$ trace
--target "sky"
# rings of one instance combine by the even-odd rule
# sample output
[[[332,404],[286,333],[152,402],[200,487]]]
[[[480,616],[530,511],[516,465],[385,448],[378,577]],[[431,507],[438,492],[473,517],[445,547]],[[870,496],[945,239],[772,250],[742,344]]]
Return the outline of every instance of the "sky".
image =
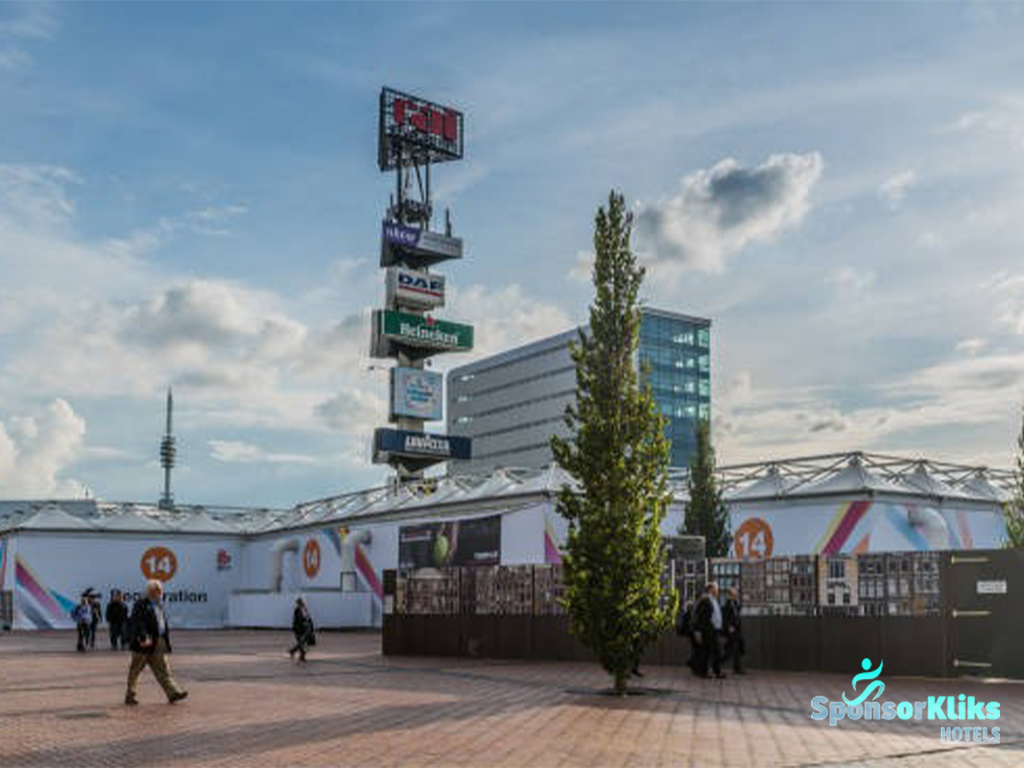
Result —
[[[435,169],[436,203],[450,209],[467,258],[444,266],[451,296],[443,317],[477,326],[474,353],[434,358],[440,370],[586,321],[594,212],[613,188],[624,193],[635,213],[634,248],[647,268],[646,303],[713,319],[713,426],[719,461],[724,464],[856,449],[1009,467],[1024,395],[1024,6],[1016,3],[418,3],[0,3],[0,496],[156,500],[162,479],[157,459],[166,387],[174,385],[179,459],[174,492],[183,503],[282,506],[379,484],[387,472],[369,462],[372,428],[386,423],[387,374],[369,358],[369,311],[383,302],[378,229],[394,180],[376,170],[376,100],[383,84],[455,106],[466,113],[466,159]]]

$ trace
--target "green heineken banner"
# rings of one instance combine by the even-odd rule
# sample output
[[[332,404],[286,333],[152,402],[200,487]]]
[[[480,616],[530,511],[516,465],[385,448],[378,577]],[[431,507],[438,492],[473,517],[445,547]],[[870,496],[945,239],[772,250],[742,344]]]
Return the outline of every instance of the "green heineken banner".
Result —
[[[374,328],[382,337],[404,345],[446,351],[470,351],[473,347],[473,326],[438,320],[413,314],[389,310],[376,310],[374,314]]]

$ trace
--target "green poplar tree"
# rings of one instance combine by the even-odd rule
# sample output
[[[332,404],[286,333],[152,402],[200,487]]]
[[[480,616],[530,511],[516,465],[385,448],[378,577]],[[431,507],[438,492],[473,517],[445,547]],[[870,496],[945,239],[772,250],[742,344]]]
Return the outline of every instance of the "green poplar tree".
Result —
[[[562,487],[556,505],[569,524],[564,562],[565,596],[573,633],[596,655],[603,668],[613,677],[615,692],[625,694],[630,673],[638,664],[645,648],[672,624],[678,600],[675,590],[662,582],[665,560],[660,527],[671,498],[667,475],[670,447],[648,382],[639,376],[636,363],[640,323],[638,293],[645,275],[630,247],[632,220],[621,195],[611,192],[606,208],[598,209],[595,226],[593,279],[596,296],[590,308],[589,327],[570,348],[576,367],[576,402],[565,410],[569,438],[551,438],[554,460],[577,480],[578,488]]]
[[[710,426],[707,419],[699,419],[696,428],[696,446],[690,461],[689,474],[687,483],[689,495],[682,534],[705,536],[707,557],[728,557],[731,545],[730,520],[728,510],[716,481],[716,458],[710,435]]]
[[[1017,439],[1017,455],[1015,461],[1015,477],[1013,498],[1005,505],[1005,517],[1007,533],[1006,546],[1011,547],[1024,547],[1024,419],[1022,419],[1022,427]]]

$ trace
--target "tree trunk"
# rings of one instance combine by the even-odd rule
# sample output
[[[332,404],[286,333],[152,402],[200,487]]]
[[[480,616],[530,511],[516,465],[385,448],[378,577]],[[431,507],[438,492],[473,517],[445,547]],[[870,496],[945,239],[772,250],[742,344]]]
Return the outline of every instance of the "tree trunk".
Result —
[[[616,695],[625,696],[627,692],[628,673],[620,670],[614,674],[614,688]]]

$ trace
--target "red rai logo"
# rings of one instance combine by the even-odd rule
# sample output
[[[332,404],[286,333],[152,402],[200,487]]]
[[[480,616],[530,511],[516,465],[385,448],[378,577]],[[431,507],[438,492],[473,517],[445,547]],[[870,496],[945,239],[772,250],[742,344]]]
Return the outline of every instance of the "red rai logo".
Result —
[[[303,566],[307,577],[311,579],[315,578],[319,571],[321,562],[321,551],[319,545],[315,539],[311,539],[306,542],[303,554]]]
[[[140,564],[142,572],[147,579],[153,579],[165,582],[171,580],[176,573],[178,565],[176,557],[172,550],[162,546],[156,546],[146,550],[141,559]]]

